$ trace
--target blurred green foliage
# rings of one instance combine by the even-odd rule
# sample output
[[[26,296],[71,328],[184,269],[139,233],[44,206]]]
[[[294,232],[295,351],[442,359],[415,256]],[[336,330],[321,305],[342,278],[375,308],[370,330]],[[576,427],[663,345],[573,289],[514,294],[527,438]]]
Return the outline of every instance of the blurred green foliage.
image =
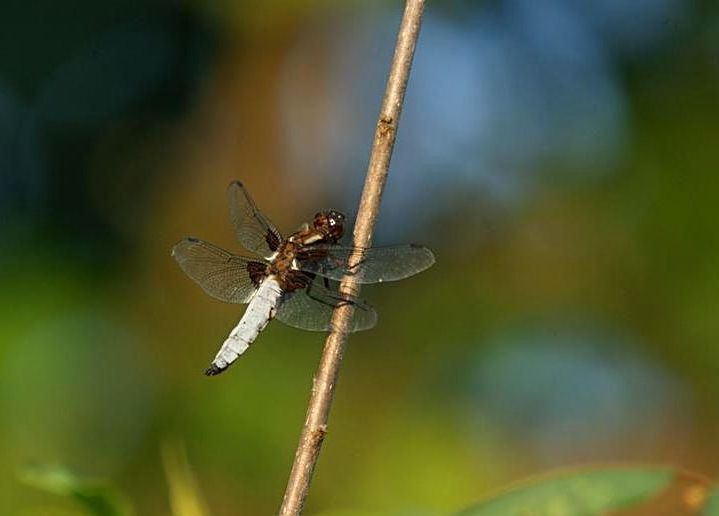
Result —
[[[162,449],[163,460],[169,489],[170,504],[174,516],[208,516],[209,512],[198,485],[190,466],[184,446],[177,442],[173,443],[167,442]]]
[[[352,336],[337,391],[330,426],[307,507],[308,514],[450,514],[519,478],[552,468],[590,461],[673,463],[713,476],[715,471],[719,351],[718,194],[719,82],[717,3],[656,0],[621,2],[557,0],[549,3],[509,1],[430,3],[378,226],[378,243],[422,242],[436,251],[437,266],[406,282],[362,290],[381,316],[377,330]],[[78,514],[74,491],[86,488],[85,477],[102,478],[132,499],[138,514],[269,514],[277,510],[284,488],[323,338],[272,323],[245,357],[219,378],[206,379],[201,372],[243,310],[210,300],[184,276],[168,254],[173,243],[190,233],[239,252],[223,203],[223,190],[232,178],[244,180],[261,209],[287,234],[322,207],[354,213],[399,11],[394,2],[78,2],[9,2],[0,21],[0,221],[4,237],[0,252],[0,514]],[[68,499],[25,485],[16,476],[30,464],[63,464],[38,480],[59,479]],[[187,444],[185,452],[161,452],[170,435]]]
[[[706,516],[716,516],[719,512],[719,491],[716,489],[714,489],[705,508],[703,515]]]
[[[23,481],[29,485],[52,493],[70,498],[86,510],[88,514],[95,516],[130,516],[134,513],[129,502],[114,489],[105,482],[92,479],[80,478],[61,468],[36,468],[26,470],[21,477]]]
[[[516,487],[503,495],[480,504],[461,513],[464,516],[506,516],[510,515],[549,516],[599,515],[638,503],[654,495],[667,486],[674,475],[669,469],[619,470],[615,469],[599,470],[580,473],[568,473],[554,478],[537,481],[531,486]]]

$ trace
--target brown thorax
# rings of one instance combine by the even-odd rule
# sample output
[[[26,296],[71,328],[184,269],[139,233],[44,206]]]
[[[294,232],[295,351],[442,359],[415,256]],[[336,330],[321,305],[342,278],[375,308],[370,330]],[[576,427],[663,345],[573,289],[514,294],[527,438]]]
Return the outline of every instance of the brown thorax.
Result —
[[[301,226],[299,230],[291,235],[287,240],[298,243],[301,245],[308,245],[320,243],[335,244],[342,238],[344,231],[344,225],[345,215],[338,211],[334,210],[329,210],[316,213],[313,220],[312,226],[306,223]]]
[[[303,224],[296,232],[291,235],[281,244],[272,262],[267,269],[267,273],[276,275],[280,283],[286,291],[305,287],[309,279],[306,275],[295,270],[295,262],[298,252],[303,251],[303,247],[319,244],[335,244],[343,237],[345,215],[335,210],[330,210],[317,213],[314,217],[311,227],[308,223]]]

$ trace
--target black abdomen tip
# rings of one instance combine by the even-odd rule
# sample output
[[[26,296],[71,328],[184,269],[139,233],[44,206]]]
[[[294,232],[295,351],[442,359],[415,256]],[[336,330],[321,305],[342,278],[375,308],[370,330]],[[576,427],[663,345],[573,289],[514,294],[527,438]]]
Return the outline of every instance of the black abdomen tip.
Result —
[[[205,370],[205,375],[210,376],[214,376],[219,374],[223,372],[226,368],[221,368],[214,364],[212,364],[209,368]]]

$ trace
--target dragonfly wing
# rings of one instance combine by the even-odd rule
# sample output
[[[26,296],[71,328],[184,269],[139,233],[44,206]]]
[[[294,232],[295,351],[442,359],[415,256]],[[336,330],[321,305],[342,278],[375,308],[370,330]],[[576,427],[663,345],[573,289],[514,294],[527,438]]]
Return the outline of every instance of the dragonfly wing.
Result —
[[[186,238],[176,244],[172,250],[172,255],[186,274],[197,283],[206,293],[215,298],[228,303],[247,303],[257,289],[256,284],[259,277],[267,266],[263,263],[235,255],[209,243],[195,238]]]
[[[375,283],[400,280],[412,276],[429,268],[435,261],[434,255],[428,248],[413,244],[362,249],[330,245],[321,245],[315,246],[303,252],[298,258],[300,270],[322,276],[339,281],[346,275],[354,276],[359,283]],[[360,255],[360,262],[354,267],[349,266],[350,258],[356,250]]]
[[[276,318],[289,326],[310,331],[331,331],[330,322],[334,308],[343,303],[352,303],[355,308],[350,326],[350,331],[355,332],[369,329],[375,326],[377,321],[377,315],[375,310],[365,302],[361,300],[342,295],[339,291],[327,289],[315,280],[309,287],[291,292],[284,295],[277,310]]]
[[[245,248],[255,254],[264,258],[269,258],[276,252],[282,241],[282,237],[279,231],[263,213],[259,211],[243,184],[238,181],[233,181],[227,189],[227,196],[231,219],[239,240]]]

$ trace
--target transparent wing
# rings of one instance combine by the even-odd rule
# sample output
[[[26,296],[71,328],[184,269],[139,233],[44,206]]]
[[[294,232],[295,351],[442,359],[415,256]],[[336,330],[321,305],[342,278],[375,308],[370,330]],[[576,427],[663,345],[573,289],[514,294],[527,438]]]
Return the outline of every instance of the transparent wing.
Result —
[[[233,181],[227,189],[227,196],[231,219],[239,240],[244,248],[261,257],[268,258],[278,249],[282,239],[281,235],[272,222],[259,211],[244,186],[238,181]]]
[[[254,267],[264,267],[264,264],[230,253],[207,242],[194,238],[186,238],[176,244],[172,250],[172,255],[186,274],[203,288],[205,292],[211,296],[222,301],[232,303],[247,303],[256,289],[249,272]]]
[[[372,283],[401,280],[425,270],[431,266],[435,261],[434,255],[427,247],[412,244],[404,245],[363,249],[358,251],[361,255],[359,264],[354,267],[348,267],[349,259],[356,248],[331,245],[317,245],[303,251],[298,257],[299,269],[303,271],[315,274],[339,281],[346,275],[353,275],[361,283]]]
[[[340,304],[349,302],[353,303],[355,308],[350,326],[350,331],[355,332],[369,329],[375,326],[377,321],[377,315],[375,310],[365,302],[356,298],[349,299],[335,290],[328,290],[316,281],[306,289],[297,290],[287,294],[283,297],[277,311],[276,318],[289,326],[310,331],[329,331],[332,314],[335,307]]]

